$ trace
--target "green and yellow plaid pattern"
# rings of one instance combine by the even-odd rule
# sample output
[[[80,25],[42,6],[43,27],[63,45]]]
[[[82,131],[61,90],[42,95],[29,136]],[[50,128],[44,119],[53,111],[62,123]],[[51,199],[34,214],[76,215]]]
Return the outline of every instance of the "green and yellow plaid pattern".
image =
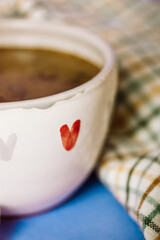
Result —
[[[7,5],[5,0],[1,0],[0,5],[0,9],[1,17],[21,17],[55,19],[67,23],[71,23],[91,30],[96,32],[113,46],[116,52],[120,67],[119,74],[119,88],[116,105],[109,137],[106,141],[103,157],[97,168],[98,175],[102,182],[110,188],[117,198],[127,209],[130,214],[139,224],[147,240],[160,240],[160,3],[140,0],[96,0],[40,0],[35,1],[21,0],[10,0]]]
[[[141,227],[146,239],[160,239],[160,147],[159,149],[160,141],[160,53],[159,49],[160,37],[160,33],[158,36],[158,28],[152,28],[139,31],[141,32],[121,36],[116,44],[117,54],[120,60],[120,71],[119,76],[120,80],[117,104],[109,139],[106,144],[106,149],[99,167],[98,172],[100,179],[109,186],[118,199],[122,202],[129,212],[137,221]]]

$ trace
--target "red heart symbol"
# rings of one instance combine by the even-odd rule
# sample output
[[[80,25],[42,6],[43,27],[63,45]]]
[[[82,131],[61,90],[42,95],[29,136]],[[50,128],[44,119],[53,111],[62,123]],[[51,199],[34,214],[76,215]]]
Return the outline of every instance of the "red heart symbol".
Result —
[[[81,120],[76,120],[73,124],[71,130],[71,132],[68,126],[67,124],[66,126],[66,124],[61,127],[60,130],[61,137],[63,146],[64,146],[65,150],[69,151],[70,150],[73,148],[77,140],[79,134],[80,128]]]

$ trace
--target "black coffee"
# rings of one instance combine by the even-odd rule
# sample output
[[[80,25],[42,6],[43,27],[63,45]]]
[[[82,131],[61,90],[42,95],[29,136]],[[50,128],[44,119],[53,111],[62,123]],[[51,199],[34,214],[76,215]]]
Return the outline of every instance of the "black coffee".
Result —
[[[86,82],[95,76],[100,70],[96,65],[78,57],[64,53],[54,51],[37,49],[24,49],[0,48],[0,102],[7,102],[23,100],[38,98],[51,95],[73,88]]]

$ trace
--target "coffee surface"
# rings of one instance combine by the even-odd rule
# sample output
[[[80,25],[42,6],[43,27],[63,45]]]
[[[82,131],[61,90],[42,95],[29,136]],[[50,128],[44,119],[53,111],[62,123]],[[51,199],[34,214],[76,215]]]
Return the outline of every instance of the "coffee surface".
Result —
[[[64,53],[53,51],[48,50],[32,49],[24,49],[0,48],[0,102],[8,102],[31,99],[43,97],[58,93],[73,88],[86,82],[95,76],[100,70],[97,66],[85,60],[75,56]]]

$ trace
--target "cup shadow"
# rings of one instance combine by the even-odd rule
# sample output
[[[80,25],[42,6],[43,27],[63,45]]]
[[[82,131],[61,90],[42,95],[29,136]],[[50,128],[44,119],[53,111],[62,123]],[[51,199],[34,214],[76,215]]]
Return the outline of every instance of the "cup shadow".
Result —
[[[33,213],[33,216],[31,213],[31,215],[19,217],[1,217],[0,222],[0,240],[10,240],[11,238],[14,234],[14,232],[21,231],[23,227],[21,223],[20,222],[21,219],[32,217],[35,215]],[[86,193],[84,192],[88,191],[88,188],[91,188],[94,183],[96,178],[94,172],[82,185],[77,191],[73,193],[73,195],[68,198],[65,202],[56,207],[56,209],[60,207],[61,205],[66,204],[70,201],[74,200],[77,197],[81,194]],[[35,214],[36,216],[38,215],[48,213],[46,212],[51,211],[55,208],[51,208],[43,212],[38,214],[38,213]],[[2,206],[0,207],[6,210],[5,211],[5,212],[9,211],[6,207]],[[18,226],[21,225],[21,227]]]
[[[0,225],[0,240],[9,240],[11,236],[15,230],[17,226],[18,222],[16,218],[2,217],[1,216]],[[6,207],[1,206],[2,209],[3,207],[3,209]],[[6,208],[5,210],[7,210]]]

